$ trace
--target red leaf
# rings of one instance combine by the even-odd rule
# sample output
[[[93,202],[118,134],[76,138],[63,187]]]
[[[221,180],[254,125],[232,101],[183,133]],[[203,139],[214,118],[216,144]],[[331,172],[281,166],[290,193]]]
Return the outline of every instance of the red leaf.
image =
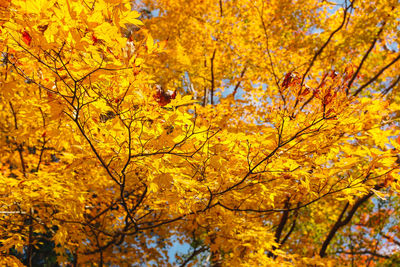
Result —
[[[164,90],[160,85],[156,85],[156,92],[153,97],[157,101],[160,106],[164,106],[170,103],[171,101],[171,99],[175,99],[176,97],[176,90],[173,92],[169,90]]]
[[[22,34],[22,38],[25,44],[29,46],[30,46],[32,39],[32,38],[27,31],[24,31]]]
[[[97,37],[93,34],[92,37],[92,41],[95,43],[93,44],[97,44],[99,41]]]
[[[292,72],[290,72],[286,74],[283,81],[281,86],[285,89],[288,87],[292,79]]]

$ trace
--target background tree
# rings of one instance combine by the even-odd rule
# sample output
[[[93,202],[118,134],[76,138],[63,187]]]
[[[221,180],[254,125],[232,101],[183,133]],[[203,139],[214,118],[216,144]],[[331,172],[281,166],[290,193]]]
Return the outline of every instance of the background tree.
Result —
[[[183,266],[202,261],[214,266],[361,264],[379,263],[388,265],[398,262],[398,159],[397,155],[400,148],[398,125],[398,32],[398,3],[387,1],[371,2],[261,1],[140,1],[133,3],[112,0],[89,1],[2,1],[0,48],[2,52],[0,105],[1,179],[0,207],[1,259],[5,264],[39,266],[44,264],[97,265],[169,265],[168,252],[176,241],[191,244],[190,250],[175,262]]]

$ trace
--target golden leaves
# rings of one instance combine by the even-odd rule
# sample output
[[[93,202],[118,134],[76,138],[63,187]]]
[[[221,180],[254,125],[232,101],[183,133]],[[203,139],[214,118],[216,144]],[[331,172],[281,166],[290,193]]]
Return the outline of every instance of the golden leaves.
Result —
[[[18,257],[6,255],[5,256],[1,256],[0,260],[0,264],[2,264],[6,266],[15,267],[21,267],[25,266],[16,258]]]
[[[330,26],[340,26],[342,11],[335,12],[325,24],[327,3],[317,4],[309,0],[297,4],[275,1],[266,6],[260,1],[231,3],[224,1],[155,1],[148,7],[158,9],[158,14],[138,6],[150,2],[134,3],[134,7],[150,18],[142,23],[138,12],[125,0],[82,2],[76,1],[33,1],[0,2],[0,6],[12,5],[2,29],[2,42],[0,110],[1,179],[0,205],[5,212],[19,212],[17,216],[1,216],[2,242],[11,244],[5,249],[21,249],[30,245],[30,229],[55,243],[57,254],[78,253],[79,265],[93,262],[101,251],[105,263],[120,265],[146,257],[159,265],[166,265],[160,253],[165,253],[169,239],[177,238],[202,246],[203,252],[211,251],[226,265],[256,265],[322,264],[328,262],[313,255],[340,212],[343,202],[354,204],[361,198],[374,194],[379,198],[389,199],[381,185],[399,190],[397,154],[390,145],[399,149],[396,100],[390,102],[372,93],[370,98],[350,95],[349,80],[361,83],[374,68],[370,62],[359,73],[356,57],[342,46],[345,39],[340,31],[320,54],[314,54],[331,32]],[[355,51],[366,49],[356,39],[345,43]],[[379,41],[373,59],[384,62]],[[353,16],[346,25],[346,30],[353,28]],[[317,37],[314,31],[324,31]]]
[[[129,11],[127,12],[121,16],[121,23],[127,24],[125,23],[132,24],[139,26],[142,26],[143,24],[138,18],[140,17],[140,13],[136,11]],[[125,14],[125,18],[124,16]]]

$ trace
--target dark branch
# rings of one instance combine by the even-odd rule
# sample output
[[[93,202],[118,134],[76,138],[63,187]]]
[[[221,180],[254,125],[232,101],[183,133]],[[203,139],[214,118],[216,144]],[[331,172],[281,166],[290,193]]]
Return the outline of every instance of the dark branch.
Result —
[[[381,254],[371,251],[338,251],[334,253],[336,254],[337,253],[341,254],[356,255],[370,255],[376,257],[389,259],[390,257],[391,256]]]
[[[216,51],[216,49],[214,49],[213,56],[212,54],[211,61],[211,91],[210,90],[211,105],[215,104],[214,103],[214,93],[215,85],[214,68],[214,62]]]
[[[288,239],[292,233],[296,225],[296,223],[298,216],[298,212],[296,209],[295,214],[295,216],[292,223],[291,227],[288,232],[285,236],[283,240],[279,243],[282,245],[286,244],[285,243]],[[298,205],[299,208],[300,204],[300,202]]]
[[[353,96],[357,96],[360,92],[372,83],[377,80],[382,73],[392,65],[400,59],[400,54],[395,58],[388,64],[379,71],[376,75],[363,85],[354,92]]]
[[[330,42],[335,34],[340,31],[343,27],[346,21],[349,8],[353,5],[352,4],[345,8],[344,7],[344,11],[342,23],[331,33],[327,40],[314,55],[307,69],[303,75],[301,83],[302,86],[304,83],[304,81],[309,71],[310,71],[314,64],[318,56],[320,55]]]
[[[278,226],[275,232],[275,240],[278,244],[280,242],[280,238],[283,230],[287,222],[289,215],[290,202],[290,198],[288,197],[285,202],[284,204],[284,208],[285,210],[282,215]],[[268,254],[269,258],[273,256],[273,254],[271,250]],[[274,250],[277,248],[275,247],[271,248]]]
[[[346,211],[349,206],[348,202],[339,217],[335,223],[332,227],[321,248],[319,253],[320,257],[325,257],[326,255],[326,251],[330,243],[339,229],[349,223],[359,207],[369,199],[375,193],[371,192],[366,195],[358,199],[355,203],[351,209],[347,214],[347,215],[343,220],[343,217]],[[381,189],[384,186],[380,184],[375,186],[374,189],[377,190]]]
[[[194,257],[203,252],[207,250],[207,247],[202,247],[198,249],[194,249],[191,255],[187,258],[186,259],[180,266],[181,267],[187,266],[185,265],[188,264]]]
[[[348,94],[351,87],[353,83],[361,69],[363,65],[370,53],[374,47],[376,43],[386,24],[386,20],[381,27],[379,31],[374,39],[366,53],[364,55],[360,63],[357,68],[357,69],[348,83],[346,91],[347,93]]]

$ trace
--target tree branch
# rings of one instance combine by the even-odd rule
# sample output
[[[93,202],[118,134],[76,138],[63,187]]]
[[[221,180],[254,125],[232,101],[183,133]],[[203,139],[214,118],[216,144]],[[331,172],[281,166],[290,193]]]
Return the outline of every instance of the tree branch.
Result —
[[[375,193],[371,192],[366,195],[358,199],[353,206],[349,212],[348,212],[346,217],[342,220],[344,214],[349,206],[349,203],[346,204],[345,207],[335,223],[332,227],[328,235],[323,243],[319,253],[320,257],[325,257],[326,255],[326,251],[330,243],[337,232],[340,228],[348,224],[349,223],[359,207],[371,197]],[[382,184],[374,186],[374,190],[378,190],[382,188],[383,186]]]
[[[275,232],[275,240],[278,244],[280,242],[280,238],[285,225],[286,225],[288,219],[289,213],[290,203],[290,199],[289,197],[285,200],[284,207],[285,211],[283,213],[279,224]],[[268,254],[269,258],[273,256],[273,254],[271,250]],[[276,248],[277,247],[273,247],[272,250],[275,250]]]
[[[364,89],[376,80],[377,80],[382,73],[392,65],[400,59],[400,54],[395,58],[388,64],[379,71],[376,75],[363,85],[359,88],[353,93],[353,96],[356,96]]]
[[[211,58],[211,88],[210,95],[211,101],[211,105],[215,104],[214,103],[214,93],[215,85],[214,68],[214,62],[216,51],[216,49],[214,49],[213,54]]]
[[[367,58],[374,47],[376,43],[386,24],[386,21],[384,21],[383,24],[380,29],[370,46],[366,53],[364,55],[361,61],[349,82],[348,83],[347,87],[346,92],[348,95],[351,86],[356,78],[362,67]]]
[[[191,255],[187,258],[186,259],[180,266],[181,267],[185,267],[186,265],[187,264],[196,256],[201,253],[207,250],[207,247],[202,247],[198,249],[196,249],[198,250],[194,249]]]
[[[334,253],[337,253],[341,254],[358,255],[370,255],[376,257],[384,258],[389,259],[390,257],[391,256],[381,254],[371,251],[338,251]]]
[[[296,225],[297,217],[298,219],[298,210],[295,211],[295,216],[292,223],[291,227],[288,232],[285,236],[283,240],[280,242],[281,246],[285,244],[285,243],[288,239],[290,235],[291,235]],[[298,208],[300,205],[300,203],[298,203]]]
[[[302,86],[304,83],[304,81],[309,71],[310,71],[314,64],[318,56],[320,55],[330,42],[335,34],[340,31],[343,27],[347,18],[348,9],[353,6],[352,5],[351,3],[348,7],[344,8],[344,10],[343,19],[341,23],[330,35],[327,40],[314,55],[308,67],[303,75],[301,83]]]

